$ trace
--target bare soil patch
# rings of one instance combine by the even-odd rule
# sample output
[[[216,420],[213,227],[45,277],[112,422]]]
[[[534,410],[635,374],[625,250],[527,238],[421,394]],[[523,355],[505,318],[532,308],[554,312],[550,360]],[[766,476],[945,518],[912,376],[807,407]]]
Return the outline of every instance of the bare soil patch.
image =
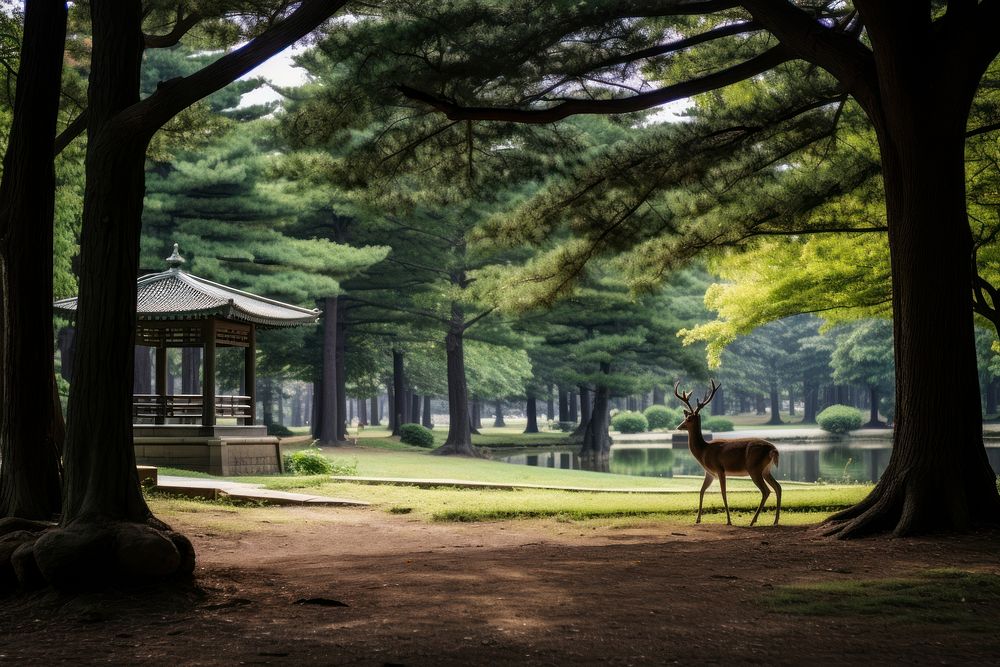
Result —
[[[235,664],[312,665],[560,664],[767,663],[775,664],[888,662],[986,664],[1000,661],[1000,633],[974,632],[960,624],[898,623],[891,613],[860,616],[806,616],[781,613],[765,603],[775,586],[912,576],[933,568],[952,568],[1000,576],[1000,534],[903,540],[879,539],[843,542],[824,538],[810,528],[662,524],[626,528],[546,521],[464,524],[429,523],[372,509],[288,508],[260,511],[248,529],[231,530],[221,509],[162,517],[193,540],[198,556],[196,588],[152,589],[65,598],[41,593],[5,599],[0,608],[0,664],[230,665]],[[971,609],[978,621],[1000,622],[1000,608]]]

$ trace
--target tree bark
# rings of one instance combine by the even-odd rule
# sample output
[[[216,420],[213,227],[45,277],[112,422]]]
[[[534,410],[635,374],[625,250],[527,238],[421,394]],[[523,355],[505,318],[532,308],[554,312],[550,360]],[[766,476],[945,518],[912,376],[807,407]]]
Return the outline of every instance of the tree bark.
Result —
[[[558,422],[565,422],[569,421],[569,411],[568,394],[567,390],[560,386],[558,389]]]
[[[788,416],[796,416],[794,401],[794,393],[793,388],[789,385],[788,392],[788,399],[789,403]]]
[[[993,378],[986,384],[985,391],[986,414],[992,416],[996,416],[997,412],[997,378]]]
[[[805,379],[803,383],[804,393],[804,411],[803,418],[801,423],[806,424],[814,424],[817,412],[818,389],[816,385]]]
[[[579,394],[581,417],[580,421],[575,430],[570,434],[569,439],[572,442],[582,442],[587,428],[592,417],[593,403],[589,387],[583,385],[578,386]]]
[[[548,393],[546,401],[546,413],[548,421],[556,421],[554,401],[554,390],[551,384],[548,387]]]
[[[271,428],[275,423],[273,411],[274,404],[273,385],[273,381],[271,377],[261,379],[260,383],[261,389],[260,393],[262,406],[262,416],[264,425]]]
[[[432,418],[431,405],[431,397],[428,395],[423,396],[422,415],[422,425],[426,428],[434,428],[434,423]]]
[[[323,319],[323,346],[321,391],[318,392],[319,408],[318,420],[319,434],[318,438],[321,445],[333,446],[339,444],[339,406],[337,368],[338,328],[338,297],[333,296],[324,298]]]
[[[370,413],[369,417],[370,421],[370,425],[377,426],[375,425],[380,425],[379,404],[379,397],[376,395],[371,398]]]
[[[772,384],[769,391],[770,403],[770,418],[767,424],[774,425],[782,424],[783,423],[780,416],[780,397],[776,384]]]
[[[584,436],[580,451],[581,459],[585,468],[602,470],[607,468],[612,442],[609,433],[609,408],[610,388],[605,384],[599,382],[595,388],[595,394],[591,417],[584,432]],[[605,375],[610,375],[610,362],[600,362],[600,371]]]
[[[394,382],[388,381],[386,384],[386,402],[385,409],[387,413],[387,425],[391,433],[398,433],[398,425],[395,416],[395,401]]]
[[[392,425],[392,435],[400,435],[399,427],[405,422],[407,404],[404,373],[403,353],[399,350],[393,349],[392,353],[393,357],[393,375],[392,408],[393,412]]]
[[[62,414],[56,385],[53,355],[52,296],[52,265],[55,182],[53,155],[66,27],[66,3],[49,0],[32,0],[25,5],[25,19],[13,113],[0,186],[0,517],[14,516],[29,519],[52,519],[61,509],[59,453],[62,448]]]
[[[956,43],[939,52],[909,34],[921,27],[892,23],[892,19],[878,15],[880,8],[868,3],[866,21],[875,20],[874,61],[879,74],[880,108],[867,108],[878,137],[886,199],[893,292],[893,317],[896,378],[896,422],[890,462],[872,493],[859,504],[830,518],[833,533],[846,538],[889,530],[899,536],[931,531],[966,530],[975,525],[1000,523],[1000,497],[983,443],[970,288],[973,283],[972,239],[966,213],[964,137],[974,86],[968,86],[964,70],[955,70]]]
[[[711,404],[711,414],[714,416],[721,416],[725,414],[726,408],[726,394],[724,388],[720,386],[717,390],[714,398]]]
[[[526,408],[527,424],[524,433],[538,433],[539,431],[537,423],[537,399],[533,396],[528,396],[526,403]]]
[[[337,439],[341,442],[347,442],[347,406],[346,383],[346,368],[345,364],[346,354],[346,324],[343,320],[343,316],[338,313],[336,347],[335,373],[336,377],[337,413]]]
[[[134,354],[135,360],[133,387],[133,394],[150,394],[152,389],[152,363],[150,355],[150,348],[143,346],[136,346]]]
[[[59,350],[61,363],[60,374],[66,381],[72,383],[72,375],[73,355],[75,351],[75,327],[63,327],[59,332],[57,342]]]
[[[879,407],[879,395],[877,387],[873,386],[869,386],[870,400],[870,417],[869,422],[864,426],[867,428],[883,428],[886,426],[884,422],[880,421],[878,409]]]
[[[361,397],[358,401],[358,413],[359,425],[368,425],[368,401]]]
[[[653,395],[652,401],[654,405],[663,405],[665,402],[665,395],[663,389],[658,385],[654,385],[652,389]]]
[[[322,431],[322,412],[321,408],[322,400],[322,379],[320,376],[313,384],[311,412],[311,427],[310,432],[312,436],[318,440]]]
[[[466,380],[464,356],[464,334],[465,328],[464,313],[459,305],[453,301],[451,319],[448,332],[445,339],[449,412],[449,430],[445,444],[433,451],[437,455],[460,455],[481,457],[482,453],[471,444],[472,426],[468,407],[469,399]]]
[[[421,413],[422,403],[421,396],[414,392],[411,397],[411,408],[410,410],[412,423],[419,423],[421,420]]]
[[[195,394],[200,393],[201,389],[200,376],[200,362],[201,352],[199,348],[187,347],[182,348],[181,367],[181,381],[182,385],[181,394]]]
[[[503,401],[500,399],[496,399],[495,404],[495,414],[494,427],[504,427],[505,425],[503,411]]]

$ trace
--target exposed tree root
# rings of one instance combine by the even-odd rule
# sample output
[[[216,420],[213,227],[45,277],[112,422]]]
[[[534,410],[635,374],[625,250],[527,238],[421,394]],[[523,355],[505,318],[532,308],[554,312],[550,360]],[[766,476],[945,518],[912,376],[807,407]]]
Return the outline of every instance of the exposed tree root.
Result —
[[[110,584],[134,584],[180,577],[187,578],[194,572],[195,552],[189,540],[154,518],[147,523],[79,521],[64,527],[42,522],[30,522],[16,518],[0,520],[0,589],[9,590],[15,589],[32,590],[50,585],[58,590],[81,590],[103,588]]]

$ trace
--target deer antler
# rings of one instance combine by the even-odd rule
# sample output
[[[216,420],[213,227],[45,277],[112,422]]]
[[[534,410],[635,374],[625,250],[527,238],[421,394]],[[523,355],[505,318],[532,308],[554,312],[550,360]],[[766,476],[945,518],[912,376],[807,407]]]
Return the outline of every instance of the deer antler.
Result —
[[[692,391],[678,393],[679,381],[676,381],[674,388],[674,392],[675,396],[685,404],[690,412],[696,412],[692,407],[689,401]]]
[[[718,389],[722,385],[717,385],[713,378],[710,382],[711,386],[709,391],[702,400],[698,401],[698,408],[693,412],[697,413],[711,402]]]

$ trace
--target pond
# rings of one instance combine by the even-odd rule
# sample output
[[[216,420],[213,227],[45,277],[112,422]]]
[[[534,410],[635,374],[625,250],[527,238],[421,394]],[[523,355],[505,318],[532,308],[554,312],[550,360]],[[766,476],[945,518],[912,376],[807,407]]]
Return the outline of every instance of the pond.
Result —
[[[838,442],[779,442],[780,462],[774,473],[777,479],[790,481],[839,483],[876,482],[888,463],[891,450],[888,443],[846,439]],[[630,443],[612,446],[609,472],[619,474],[668,478],[677,475],[692,475],[701,476],[705,473],[685,445]],[[495,454],[495,459],[515,464],[567,469],[582,469],[576,448],[552,448],[508,455]],[[1000,474],[1000,447],[987,443],[987,454],[994,471]]]

